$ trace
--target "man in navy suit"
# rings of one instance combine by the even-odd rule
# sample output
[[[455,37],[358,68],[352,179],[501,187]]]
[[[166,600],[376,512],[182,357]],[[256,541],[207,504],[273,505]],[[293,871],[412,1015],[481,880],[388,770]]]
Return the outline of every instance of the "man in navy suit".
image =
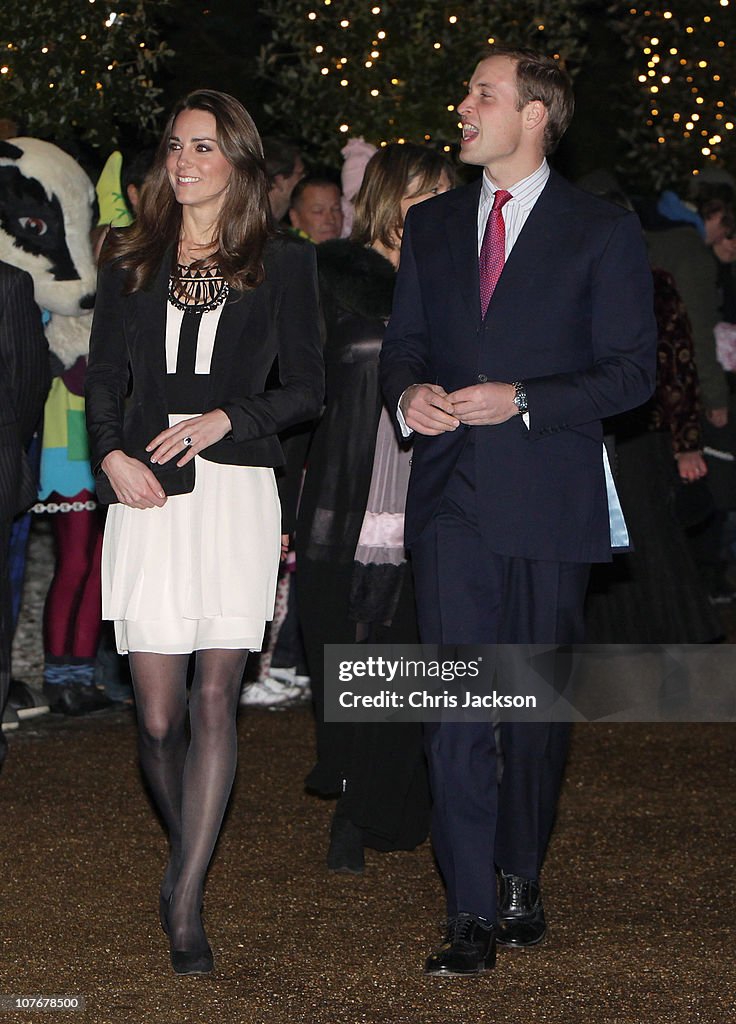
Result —
[[[495,49],[478,64],[458,111],[462,120],[462,161],[485,168],[481,180],[411,209],[407,218],[392,316],[382,348],[382,386],[405,434],[416,432],[405,524],[415,574],[422,641],[447,644],[568,644],[582,640],[582,611],[590,562],[610,560],[611,542],[601,419],[645,402],[653,389],[656,342],[650,271],[637,217],[571,187],[545,161],[572,119],[573,99],[569,78],[555,61],[530,52]],[[442,722],[426,726],[434,802],[433,843],[447,889],[448,928],[444,943],[427,960],[425,972],[437,976],[479,974],[494,966],[497,942],[523,948],[540,942],[546,929],[538,876],[552,825],[566,752],[567,726],[502,722],[499,729],[504,760],[503,781],[496,783],[496,742],[492,723]]]

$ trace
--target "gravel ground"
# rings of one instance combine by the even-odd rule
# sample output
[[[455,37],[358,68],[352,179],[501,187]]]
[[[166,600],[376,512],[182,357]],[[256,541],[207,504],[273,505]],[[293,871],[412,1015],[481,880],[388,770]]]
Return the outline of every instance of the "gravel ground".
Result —
[[[35,515],[32,520],[23,601],[13,646],[13,675],[29,684],[40,688],[43,680],[43,662],[42,619],[44,602],[54,569],[54,545],[48,516]]]

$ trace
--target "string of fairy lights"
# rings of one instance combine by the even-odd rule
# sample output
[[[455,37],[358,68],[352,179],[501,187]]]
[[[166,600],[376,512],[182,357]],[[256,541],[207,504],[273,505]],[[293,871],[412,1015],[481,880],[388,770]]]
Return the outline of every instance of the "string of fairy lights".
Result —
[[[389,33],[381,17],[386,13],[381,5],[374,2],[368,9],[375,20],[370,32],[370,45],[366,42],[362,48],[363,58],[345,56],[345,50],[355,49],[355,40],[330,56],[323,41],[314,43],[311,56],[318,65],[321,76],[338,75],[339,86],[348,89],[352,83],[351,66],[357,64],[368,70],[380,67]],[[404,84],[402,80],[392,74],[381,83],[377,81],[368,92],[371,98],[378,99],[384,90],[391,90]],[[340,17],[327,10],[326,35],[337,26],[346,33],[355,26],[349,17]],[[325,24],[325,12],[320,12],[315,8],[305,14],[306,22]],[[340,120],[334,130],[346,136],[351,130],[351,125],[346,120]],[[446,26],[457,26],[461,20],[458,14],[446,14],[445,19]],[[442,39],[435,39],[430,46],[437,56],[444,46]],[[323,7],[330,9],[333,5],[333,0],[322,0]],[[383,147],[389,144],[387,139],[379,139],[378,144]],[[497,40],[490,35],[486,41],[490,46]],[[456,109],[451,103],[446,109],[451,114]],[[433,136],[425,133],[424,140],[429,142]],[[451,146],[446,144],[442,148],[447,152],[451,151]],[[395,140],[403,144],[406,140],[400,136]],[[540,24],[537,29],[544,32],[544,25]],[[394,119],[390,118],[388,123],[393,125]]]
[[[4,46],[5,52],[0,60],[0,76],[6,76],[8,80],[14,75],[13,59],[12,54],[21,54],[21,46],[9,40]],[[119,28],[126,17],[125,12],[109,11],[105,18],[103,14],[102,26],[108,30],[114,27]],[[54,42],[50,41],[40,47],[40,53],[45,56],[50,54],[50,59],[53,58],[55,47]],[[113,58],[106,66],[106,71],[113,72],[119,65],[119,61]],[[85,31],[78,36],[81,42],[95,42]],[[81,77],[90,74],[90,69],[86,67],[81,67],[78,72]],[[104,84],[97,79],[94,88],[99,91],[104,90]],[[47,87],[51,90],[57,88],[58,82],[49,80]],[[141,41],[138,45],[140,49],[145,49],[146,43]],[[91,5],[95,4],[97,0],[86,0]],[[53,65],[50,65],[49,74],[53,73]],[[98,56],[90,51],[90,58]],[[89,63],[95,63],[93,58]]]
[[[733,20],[729,0],[716,0],[711,14],[691,13],[685,18],[668,9],[654,10],[631,7],[629,16],[644,20],[646,28],[641,34],[642,42],[637,81],[650,95],[649,116],[646,123],[655,130],[657,145],[676,144],[686,140],[692,155],[691,173],[696,175],[704,162],[717,162],[728,135],[736,129],[736,108],[733,85],[724,80],[718,57],[725,54],[728,46],[726,19]]]
[[[715,0],[708,14],[709,4],[671,1],[671,8],[630,7],[627,15],[634,20],[632,36],[637,37],[636,80],[649,99],[646,124],[653,131],[657,146],[687,148],[694,174],[703,163],[721,160],[721,150],[730,133],[736,130],[736,107],[733,87],[723,79],[721,67],[727,54],[729,21],[733,19],[730,0]],[[367,6],[341,4],[338,0],[315,1],[304,17],[313,29],[309,34],[312,58],[322,76],[337,80],[345,90],[359,88],[362,97],[366,69],[376,75],[366,95],[376,100],[402,84],[397,76],[382,74],[391,42],[387,26],[390,5],[367,1]],[[460,25],[462,14],[444,12],[444,31]],[[340,119],[333,129],[345,136],[352,130],[348,119]],[[440,53],[446,46],[439,31],[434,42],[422,44]],[[532,29],[544,34],[545,25],[541,22]],[[454,113],[454,105],[447,105],[448,115]],[[340,42],[340,34],[345,32],[345,43]]]

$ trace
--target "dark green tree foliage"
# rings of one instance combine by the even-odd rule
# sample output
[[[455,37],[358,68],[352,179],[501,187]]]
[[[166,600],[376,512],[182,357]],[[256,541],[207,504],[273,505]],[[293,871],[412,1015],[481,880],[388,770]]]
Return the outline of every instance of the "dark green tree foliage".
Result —
[[[453,107],[459,102],[476,59],[493,39],[499,44],[532,46],[560,56],[573,73],[585,57],[585,23],[582,0],[500,0],[494,4],[484,0],[449,3],[437,0],[262,0],[260,9],[272,19],[272,36],[260,54],[259,70],[271,85],[266,110],[280,131],[303,138],[324,161],[335,162],[348,137],[361,135],[374,144],[402,139],[445,147],[454,145],[458,140],[457,114]]]
[[[73,136],[91,144],[109,149],[118,142],[120,125],[133,125],[139,138],[154,130],[161,110],[159,102],[160,89],[154,84],[154,75],[171,52],[159,38],[154,19],[155,11],[170,0],[31,0],[3,0],[0,21],[0,115],[20,122],[25,132],[38,137]]]
[[[630,70],[628,83],[622,83],[622,110],[617,120],[627,149],[621,169],[628,180],[650,187],[682,186],[685,180],[704,167],[723,165],[736,168],[736,49],[733,44],[736,15],[735,0],[665,0],[665,4],[649,7],[634,3],[615,2],[608,7],[626,44]]]

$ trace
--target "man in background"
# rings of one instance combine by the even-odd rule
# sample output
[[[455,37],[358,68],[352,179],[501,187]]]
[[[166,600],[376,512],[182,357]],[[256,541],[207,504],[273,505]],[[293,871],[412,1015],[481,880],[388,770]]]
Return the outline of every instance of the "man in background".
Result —
[[[289,214],[290,225],[304,236],[317,244],[340,237],[343,224],[343,215],[341,201],[341,191],[338,185],[326,178],[316,177],[307,177],[300,180],[292,192]]]
[[[13,616],[8,561],[10,531],[14,517],[28,508],[36,499],[36,485],[26,457],[26,450],[39,421],[50,383],[48,348],[39,310],[34,300],[33,280],[25,271],[0,262],[0,711],[5,711],[10,683],[10,664],[13,627]],[[0,732],[0,765],[5,758],[7,742]]]
[[[300,151],[297,146],[285,139],[277,137],[264,137],[262,140],[269,183],[269,201],[274,219],[277,223],[281,222],[288,212],[293,191],[298,182],[304,178],[306,173],[305,166]]]

